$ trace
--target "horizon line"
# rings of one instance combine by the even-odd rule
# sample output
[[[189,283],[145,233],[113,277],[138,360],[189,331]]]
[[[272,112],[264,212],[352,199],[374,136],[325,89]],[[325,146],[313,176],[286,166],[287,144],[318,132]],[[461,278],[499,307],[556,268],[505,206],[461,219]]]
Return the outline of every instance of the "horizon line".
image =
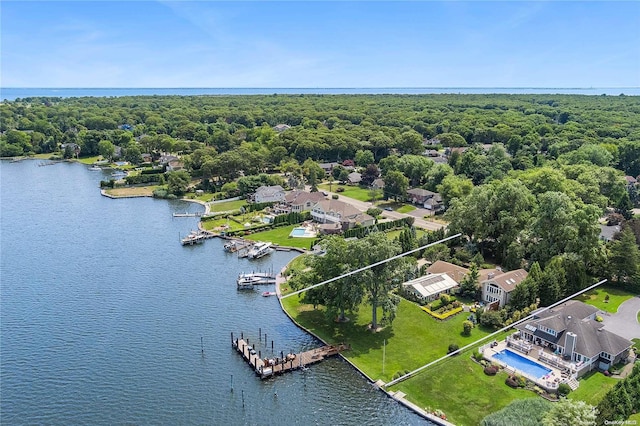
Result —
[[[614,89],[640,89],[640,86],[601,86],[579,87],[570,87],[552,86],[548,87],[540,86],[373,86],[365,87],[351,86],[301,87],[270,87],[266,86],[262,87],[258,86],[236,87],[196,87],[126,87],[122,86],[114,87],[40,87],[34,86],[24,87],[18,86],[4,87],[0,86],[0,89],[40,89],[71,90],[95,90],[118,89],[157,89],[170,90],[174,89],[185,90],[192,90],[213,89],[217,90],[224,89],[245,89],[249,90],[282,89],[292,90],[292,89],[315,90],[320,89],[324,90],[329,89],[339,89],[343,90],[348,89],[377,89],[375,90],[384,89],[453,89],[552,89],[575,90]]]

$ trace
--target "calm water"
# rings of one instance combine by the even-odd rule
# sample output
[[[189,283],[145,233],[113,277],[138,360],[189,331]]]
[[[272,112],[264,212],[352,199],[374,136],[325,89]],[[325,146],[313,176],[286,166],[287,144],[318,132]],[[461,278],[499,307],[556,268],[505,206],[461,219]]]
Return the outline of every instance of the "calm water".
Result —
[[[234,279],[239,272],[255,269],[281,268],[294,254],[276,253],[255,263],[224,253],[220,240],[209,240],[202,246],[182,247],[178,238],[197,226],[196,218],[172,218],[172,212],[197,211],[200,205],[149,199],[108,199],[99,195],[97,187],[103,172],[89,171],[85,165],[64,163],[40,168],[37,160],[14,163],[0,162],[1,192],[1,277],[0,322],[1,424],[255,424],[419,424],[425,421],[376,390],[347,364],[336,358],[269,381],[260,381],[230,346],[230,333],[244,331],[245,335],[257,339],[259,326],[275,344],[276,351],[303,350],[319,344],[293,325],[282,312],[275,298],[262,298],[258,292],[237,292]]]
[[[180,95],[184,96],[199,95],[248,95],[259,94],[263,95],[278,94],[550,94],[605,95],[616,96],[621,94],[639,96],[640,92],[640,87],[623,88],[0,88],[0,100],[13,100],[21,98],[46,96],[53,97],[80,97],[84,96],[103,97],[135,96],[142,95]]]

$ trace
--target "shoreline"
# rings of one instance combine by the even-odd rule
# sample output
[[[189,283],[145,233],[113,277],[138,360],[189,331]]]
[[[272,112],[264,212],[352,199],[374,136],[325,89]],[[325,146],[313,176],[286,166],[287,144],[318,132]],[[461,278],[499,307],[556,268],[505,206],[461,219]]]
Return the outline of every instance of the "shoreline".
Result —
[[[380,380],[375,381],[364,372],[355,364],[341,353],[337,354],[348,363],[363,377],[372,385],[384,393],[388,397],[396,401],[421,417],[435,424],[442,426],[455,426],[454,424],[431,414],[406,399],[406,394],[400,391],[388,391],[382,387],[385,383]],[[294,319],[284,307],[281,297],[281,284],[286,283],[287,279],[283,274],[293,260],[299,257],[296,256],[280,270],[276,277],[276,293],[281,309],[294,325],[326,345],[330,344],[313,332],[303,326]]]

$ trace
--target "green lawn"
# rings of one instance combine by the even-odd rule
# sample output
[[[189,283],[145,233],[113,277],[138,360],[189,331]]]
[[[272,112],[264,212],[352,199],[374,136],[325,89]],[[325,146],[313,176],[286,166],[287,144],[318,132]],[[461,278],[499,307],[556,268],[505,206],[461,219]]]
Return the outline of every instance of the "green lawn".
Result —
[[[595,289],[577,297],[576,299],[584,302],[604,311],[616,313],[618,308],[621,303],[633,297],[633,294],[621,289],[606,286],[604,287],[599,287]],[[605,303],[604,298],[609,294],[609,301]]]
[[[632,341],[634,344],[633,346],[636,353],[637,354],[639,354],[640,352],[640,338],[633,338]]]
[[[575,400],[582,400],[592,405],[597,405],[604,396],[619,380],[614,378],[608,377],[600,372],[595,371],[588,373],[578,381],[580,385],[576,390],[571,392],[568,397]]]
[[[462,323],[468,315],[462,313],[444,321],[436,321],[416,305],[403,299],[398,307],[397,316],[392,324],[376,334],[366,330],[371,320],[371,308],[363,303],[358,312],[348,315],[351,321],[344,323],[337,323],[326,317],[324,309],[314,310],[312,306],[300,304],[297,295],[283,300],[284,307],[297,321],[329,343],[349,343],[353,349],[343,354],[372,379],[390,381],[396,372],[415,369],[446,354],[449,344],[454,343],[461,347],[489,334],[488,330],[475,327],[470,336],[462,336]],[[386,341],[386,352],[384,374],[382,371],[383,345]],[[381,319],[381,311],[377,316]]]
[[[239,209],[241,207],[246,205],[246,200],[238,200],[234,201],[229,201],[220,203],[210,204],[210,212],[219,212],[235,210]]]
[[[502,409],[514,400],[536,397],[535,393],[524,389],[512,389],[504,383],[508,374],[501,372],[494,376],[488,376],[484,374],[482,367],[471,360],[469,351],[458,356],[449,358],[409,379],[394,386],[390,390],[399,390],[405,393],[410,401],[423,408],[440,409],[447,415],[447,420],[458,425],[478,425],[483,418],[489,414]]]
[[[100,156],[93,156],[91,157],[87,157],[79,158],[78,161],[79,162],[83,164],[91,165],[97,161],[101,160],[103,158]]]
[[[414,210],[416,210],[416,207],[412,205],[408,204],[406,204],[396,210],[397,212],[402,213],[408,213]]]
[[[288,237],[292,229],[299,225],[291,225],[254,233],[246,236],[245,238],[250,240],[272,242],[282,246],[297,247],[306,249],[310,249],[310,245],[316,238],[298,238]]]
[[[368,189],[357,186],[342,185],[332,184],[330,189],[330,184],[322,184],[317,187],[321,190],[335,192],[338,187],[344,188],[344,192],[337,193],[340,195],[345,195],[343,196],[366,202],[371,200],[370,194],[370,190]]]
[[[231,231],[239,230],[244,229],[243,225],[231,220],[227,220],[226,218],[221,218],[219,219],[202,221],[201,223],[204,229],[212,231],[216,231],[216,229],[224,226],[229,225]]]

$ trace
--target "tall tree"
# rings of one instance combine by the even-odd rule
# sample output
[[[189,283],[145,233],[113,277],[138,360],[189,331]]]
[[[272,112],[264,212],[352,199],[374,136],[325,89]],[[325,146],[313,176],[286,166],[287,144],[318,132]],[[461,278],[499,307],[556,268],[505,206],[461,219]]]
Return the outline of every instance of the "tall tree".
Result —
[[[540,300],[541,305],[548,306],[559,300],[561,296],[565,291],[566,287],[565,271],[562,265],[562,261],[560,257],[555,257],[549,262],[542,275],[542,283],[539,288]]]
[[[406,176],[405,176],[399,171],[390,171],[385,175],[384,180],[385,184],[384,193],[387,198],[393,198],[397,201],[405,197],[409,182]]]
[[[542,421],[543,426],[574,425],[582,425],[586,426],[595,424],[597,412],[594,407],[583,401],[577,401],[563,397],[559,402],[553,404],[551,408],[545,415]]]
[[[625,228],[619,235],[619,240],[615,240],[610,243],[609,266],[611,279],[621,286],[633,289],[640,287],[639,277],[640,271],[640,251],[636,243],[634,234],[629,228]]]
[[[357,277],[364,287],[366,298],[372,309],[372,317],[371,328],[374,332],[378,327],[378,309],[382,308],[383,316],[390,321],[394,318],[396,307],[400,300],[394,291],[403,280],[398,270],[402,262],[395,260],[374,267],[360,273]],[[351,252],[356,254],[361,266],[369,265],[387,259],[400,253],[401,249],[397,242],[389,242],[384,233],[371,233],[366,237],[355,242],[355,249]]]

